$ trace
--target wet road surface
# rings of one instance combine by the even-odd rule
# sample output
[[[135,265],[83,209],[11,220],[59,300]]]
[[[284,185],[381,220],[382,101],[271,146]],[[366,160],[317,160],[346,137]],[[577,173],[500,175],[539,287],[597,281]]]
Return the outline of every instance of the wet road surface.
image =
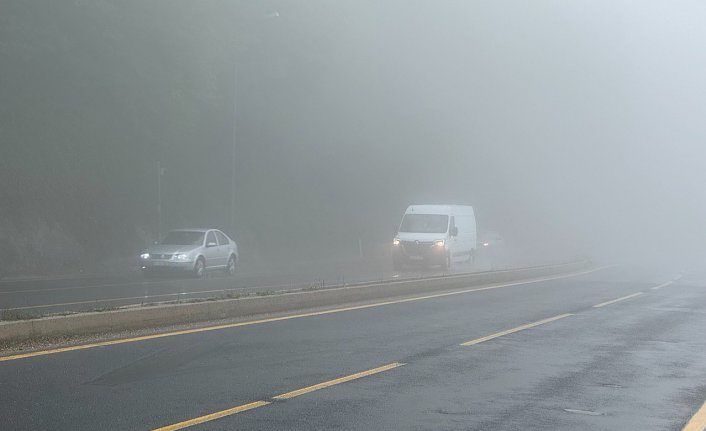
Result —
[[[505,285],[486,290],[325,314],[53,354],[0,361],[0,418],[4,429],[106,430],[173,429],[218,430],[248,429],[453,430],[604,429],[681,430],[706,399],[706,287],[704,276],[617,266],[583,275],[536,283]]]

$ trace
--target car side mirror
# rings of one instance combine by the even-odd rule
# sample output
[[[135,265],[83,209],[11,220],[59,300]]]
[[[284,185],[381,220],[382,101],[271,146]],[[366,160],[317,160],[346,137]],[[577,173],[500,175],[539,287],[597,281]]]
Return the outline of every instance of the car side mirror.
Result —
[[[206,244],[207,249],[208,248],[212,247],[216,247],[217,245],[218,244],[214,242],[210,242]]]
[[[457,236],[458,234],[458,228],[455,226],[453,226],[450,230],[450,236]]]

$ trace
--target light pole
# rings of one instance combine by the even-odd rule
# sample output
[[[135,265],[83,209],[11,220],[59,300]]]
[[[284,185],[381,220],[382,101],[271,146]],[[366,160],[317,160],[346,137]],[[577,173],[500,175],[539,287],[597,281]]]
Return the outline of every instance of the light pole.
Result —
[[[237,118],[238,82],[239,74],[237,48],[234,57],[234,62],[233,69],[234,73],[233,88],[233,117],[231,157],[231,201],[230,220],[231,234],[235,236],[236,224],[236,191],[237,185],[236,176],[237,166],[236,168],[237,150]],[[280,17],[279,12],[275,10],[263,16],[266,19],[274,19]]]
[[[235,235],[236,223],[235,209],[236,203],[236,161],[237,139],[237,121],[238,77],[238,71],[237,58],[236,56],[234,64],[233,115],[233,125],[232,136],[233,134],[231,153],[231,218],[230,222],[231,226],[231,235]]]
[[[158,161],[157,164],[157,240],[161,240],[162,222],[161,187],[161,178],[167,170],[161,166],[161,161]]]

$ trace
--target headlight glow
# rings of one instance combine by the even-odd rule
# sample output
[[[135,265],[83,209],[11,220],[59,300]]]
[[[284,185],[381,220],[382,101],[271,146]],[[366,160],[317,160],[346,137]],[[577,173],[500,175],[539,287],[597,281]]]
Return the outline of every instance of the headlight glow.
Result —
[[[149,259],[150,258],[150,254],[148,253],[143,253],[140,255],[140,259],[145,260]]]
[[[397,238],[393,239],[393,240],[392,244],[395,245],[395,246],[400,244],[400,240]]]
[[[175,254],[174,257],[175,260],[184,261],[188,260],[190,255],[183,253],[180,254]]]
[[[440,240],[436,240],[434,243],[435,246],[442,247],[445,245],[445,240],[441,239]]]

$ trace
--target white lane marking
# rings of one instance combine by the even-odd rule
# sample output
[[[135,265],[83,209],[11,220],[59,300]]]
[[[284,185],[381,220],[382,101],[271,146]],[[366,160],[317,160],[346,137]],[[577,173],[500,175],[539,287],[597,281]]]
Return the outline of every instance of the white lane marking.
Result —
[[[612,300],[597,304],[592,306],[592,308],[598,308],[613,304],[622,301],[635,297],[639,296],[644,294],[644,292],[638,292],[633,294],[622,297]]]
[[[673,281],[669,281],[653,287],[650,289],[655,290],[657,290],[663,287],[666,287],[673,284],[675,282]]]

